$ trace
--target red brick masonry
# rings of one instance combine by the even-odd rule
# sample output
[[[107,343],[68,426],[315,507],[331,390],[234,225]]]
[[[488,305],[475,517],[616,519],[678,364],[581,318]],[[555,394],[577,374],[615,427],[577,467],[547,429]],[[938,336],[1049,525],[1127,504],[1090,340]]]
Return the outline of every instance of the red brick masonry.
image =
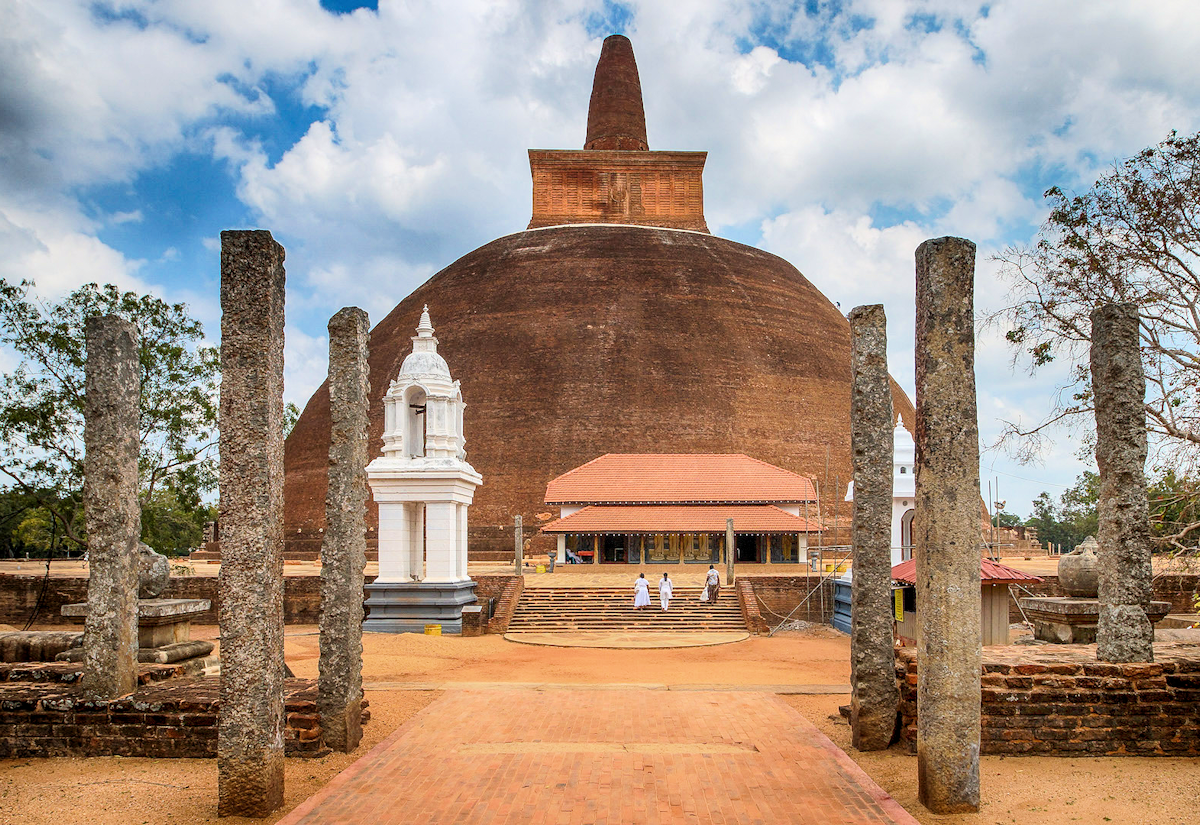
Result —
[[[742,578],[735,581],[736,591],[743,619],[748,630],[757,635],[768,632],[770,628],[762,617],[755,595],[755,587],[747,578]]]
[[[1073,756],[1200,756],[1200,643],[1155,643],[1153,664],[1110,664],[1096,661],[1096,645],[1069,645],[984,647],[982,682],[982,754]],[[902,735],[911,752],[916,752],[917,662],[914,648],[901,648],[897,650],[897,675],[900,682]]]
[[[487,599],[496,598],[495,613],[488,623],[486,632],[496,634],[505,634],[524,588],[524,576],[510,576],[481,576],[474,578],[477,584],[476,591],[478,602],[482,605]]]
[[[80,699],[77,683],[78,666],[58,664],[0,668],[0,758],[116,755],[161,758],[212,758],[216,757],[218,677],[168,678],[170,667],[141,666],[141,686],[135,694],[106,703]],[[323,742],[316,703],[316,680],[288,679],[285,683],[286,726],[284,732],[286,756],[318,756],[328,752]],[[367,700],[363,699],[363,722],[370,720]]]

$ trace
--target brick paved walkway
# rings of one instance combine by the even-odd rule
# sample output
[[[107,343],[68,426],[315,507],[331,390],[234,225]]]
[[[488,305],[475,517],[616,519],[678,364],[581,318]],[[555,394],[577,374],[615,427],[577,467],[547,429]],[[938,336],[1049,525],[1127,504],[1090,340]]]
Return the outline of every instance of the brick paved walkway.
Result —
[[[774,695],[744,692],[542,691],[448,691],[283,820],[280,825],[426,823],[470,823],[539,825],[697,823],[821,823],[825,825],[865,825],[870,822],[915,825],[915,821],[806,720]]]

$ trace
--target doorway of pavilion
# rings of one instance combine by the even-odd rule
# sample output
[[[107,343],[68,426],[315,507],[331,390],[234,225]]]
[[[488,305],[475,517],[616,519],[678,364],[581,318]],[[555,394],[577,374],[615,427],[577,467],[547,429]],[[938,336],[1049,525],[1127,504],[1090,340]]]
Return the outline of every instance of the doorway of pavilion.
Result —
[[[600,563],[626,563],[628,559],[628,536],[622,535],[606,535],[600,537],[601,553]]]
[[[759,537],[754,535],[748,535],[740,534],[735,537],[736,557],[736,562],[757,563],[760,561],[759,556]]]

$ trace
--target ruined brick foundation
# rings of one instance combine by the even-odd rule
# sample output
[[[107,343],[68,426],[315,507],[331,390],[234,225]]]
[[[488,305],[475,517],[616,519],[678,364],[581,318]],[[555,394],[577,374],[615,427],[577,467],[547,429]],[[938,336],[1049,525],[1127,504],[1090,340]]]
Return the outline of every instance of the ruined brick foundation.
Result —
[[[984,648],[981,692],[982,754],[1068,756],[1200,756],[1200,644],[1159,642],[1154,645],[1155,663],[1113,664],[1096,661],[1096,645],[1010,646]],[[901,737],[913,754],[916,748],[917,690],[917,661],[915,648],[901,648],[896,650],[896,665],[901,694]]]
[[[79,666],[56,663],[0,667],[0,758],[121,756],[163,758],[215,758],[217,746],[218,677],[175,678],[170,666],[140,666],[139,687],[134,694],[109,701],[89,701],[82,698],[78,684]],[[323,740],[316,703],[317,685],[314,679],[286,679],[284,686],[285,712],[284,744],[286,757],[318,757],[329,752]],[[362,722],[369,721],[368,701],[363,699]]]

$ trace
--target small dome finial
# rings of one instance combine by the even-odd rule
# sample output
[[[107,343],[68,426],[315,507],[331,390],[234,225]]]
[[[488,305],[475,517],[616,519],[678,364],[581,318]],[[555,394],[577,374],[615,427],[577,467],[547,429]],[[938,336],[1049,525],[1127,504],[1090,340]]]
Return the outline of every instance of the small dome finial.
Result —
[[[631,43],[625,36],[613,34],[604,40],[600,57],[596,67],[589,109],[585,150],[632,150],[649,151],[640,81]]]
[[[417,329],[418,337],[425,338],[432,338],[434,330],[430,317],[428,305],[425,305],[423,309]]]

